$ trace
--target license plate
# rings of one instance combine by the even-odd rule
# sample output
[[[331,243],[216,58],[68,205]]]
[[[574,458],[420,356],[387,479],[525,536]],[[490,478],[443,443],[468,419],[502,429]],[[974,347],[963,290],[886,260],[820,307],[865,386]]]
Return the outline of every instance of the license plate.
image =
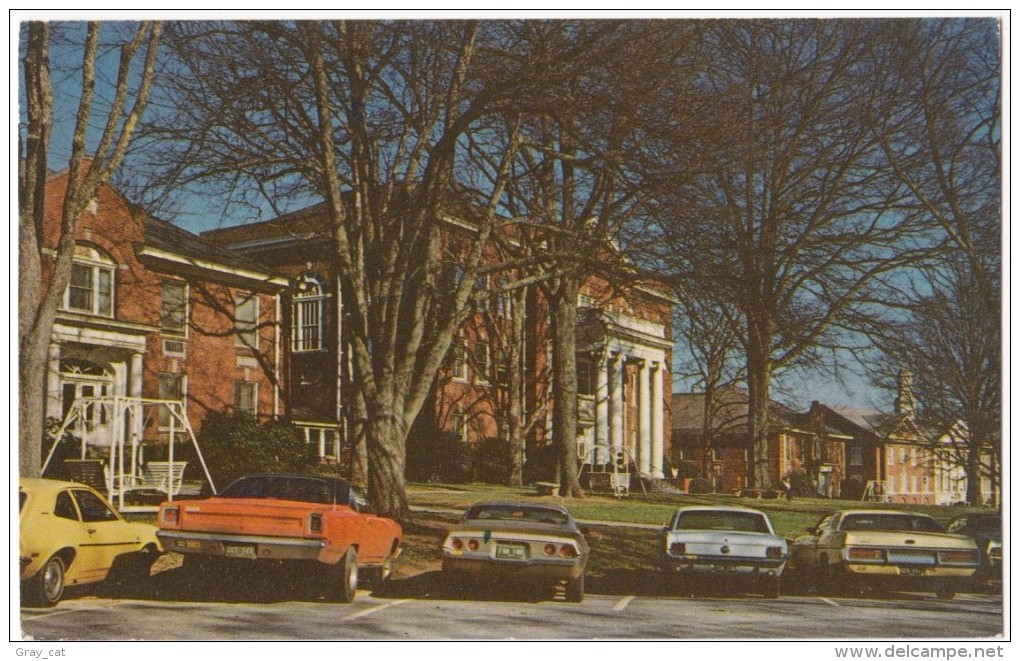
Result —
[[[503,545],[496,545],[496,558],[504,559],[523,560],[525,557],[525,549],[523,546]]]
[[[915,576],[919,576],[924,575],[925,569],[921,567],[901,567],[900,570],[901,575]]]
[[[255,546],[244,546],[224,545],[224,555],[230,557],[252,559],[256,558]]]

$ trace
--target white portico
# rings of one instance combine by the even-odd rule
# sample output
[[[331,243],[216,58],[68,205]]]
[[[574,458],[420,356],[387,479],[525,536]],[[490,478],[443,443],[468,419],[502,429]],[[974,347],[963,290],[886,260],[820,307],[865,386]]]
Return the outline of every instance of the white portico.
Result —
[[[579,330],[578,348],[589,362],[593,374],[594,388],[590,396],[581,395],[581,419],[589,409],[591,425],[580,424],[579,448],[581,461],[596,470],[620,460],[633,464],[639,474],[657,478],[664,478],[664,411],[666,404],[664,397],[668,372],[667,358],[670,345],[664,325],[614,313],[590,314]]]

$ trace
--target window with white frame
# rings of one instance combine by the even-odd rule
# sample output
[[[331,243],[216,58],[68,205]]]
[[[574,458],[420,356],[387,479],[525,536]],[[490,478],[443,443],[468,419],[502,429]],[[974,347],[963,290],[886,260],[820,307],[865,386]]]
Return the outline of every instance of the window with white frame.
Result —
[[[254,382],[238,381],[234,381],[233,396],[234,401],[233,406],[235,412],[247,412],[254,416],[257,416],[257,406],[258,384]]]
[[[488,383],[490,378],[490,348],[486,338],[479,337],[474,340],[473,359],[473,365],[476,383]]]
[[[187,325],[187,284],[181,281],[171,280],[166,280],[161,283],[161,308],[160,321],[163,334],[182,337],[186,335]]]
[[[863,448],[859,447],[852,447],[850,450],[850,462],[851,466],[863,466]]]
[[[456,338],[451,344],[446,357],[446,368],[451,378],[457,381],[467,381],[467,370],[466,349],[462,338]]]
[[[590,396],[595,395],[596,386],[595,369],[593,362],[588,356],[579,356],[576,358],[577,380],[577,395]]]
[[[255,293],[237,292],[235,296],[235,320],[236,338],[235,345],[254,348],[258,349],[258,331],[257,327],[258,317],[258,297]]]
[[[64,309],[88,314],[113,317],[113,298],[114,276],[116,265],[112,259],[94,247],[79,244],[75,249],[71,275],[64,299]]]
[[[327,297],[323,283],[317,276],[307,275],[302,277],[300,291],[293,296],[292,305],[292,350],[298,352],[318,351],[324,348],[325,305]]]

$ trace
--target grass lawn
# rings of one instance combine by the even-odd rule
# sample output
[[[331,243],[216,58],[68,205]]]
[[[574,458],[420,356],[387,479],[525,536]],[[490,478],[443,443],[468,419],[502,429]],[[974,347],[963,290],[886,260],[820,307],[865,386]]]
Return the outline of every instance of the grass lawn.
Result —
[[[592,495],[579,499],[562,498],[558,496],[539,496],[533,487],[514,488],[496,485],[478,484],[455,485],[415,483],[408,485],[408,499],[413,508],[462,511],[474,502],[490,499],[500,499],[555,503],[566,507],[577,519],[661,525],[667,522],[677,507],[689,505],[723,505],[752,507],[768,513],[779,535],[792,538],[801,535],[806,528],[815,524],[822,515],[833,510],[852,509],[883,509],[906,510],[929,514],[943,524],[958,515],[975,511],[988,511],[980,508],[893,504],[816,498],[774,499],[754,499],[718,494],[695,495],[679,494],[644,494],[632,492],[630,496],[618,499],[610,496]]]

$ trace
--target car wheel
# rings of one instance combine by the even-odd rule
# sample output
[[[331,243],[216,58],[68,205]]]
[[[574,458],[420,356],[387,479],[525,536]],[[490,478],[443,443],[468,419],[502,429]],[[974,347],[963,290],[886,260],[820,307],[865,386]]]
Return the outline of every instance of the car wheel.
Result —
[[[362,572],[365,576],[366,581],[377,587],[382,586],[388,580],[392,573],[393,557],[389,555],[379,567],[373,567]]]
[[[147,580],[151,574],[151,568],[157,558],[156,554],[148,551],[141,551],[120,556],[115,560],[113,569],[110,573],[116,582],[130,585]]]
[[[937,598],[944,600],[951,600],[955,598],[956,594],[955,588],[947,587],[938,587],[935,592]]]
[[[332,596],[341,603],[350,603],[354,600],[358,584],[358,567],[356,551],[354,547],[349,547],[343,559],[335,566],[329,567],[332,571],[331,584]]]
[[[764,597],[770,599],[775,599],[779,598],[781,591],[781,579],[777,576],[773,576],[771,577],[765,577],[762,581],[761,589]]]
[[[579,603],[583,601],[585,588],[584,585],[584,573],[579,576],[580,577],[569,579],[566,584],[566,601],[573,603]]]
[[[59,556],[52,556],[32,578],[23,585],[23,598],[26,604],[37,606],[50,607],[55,606],[61,599],[65,585],[65,564]]]

